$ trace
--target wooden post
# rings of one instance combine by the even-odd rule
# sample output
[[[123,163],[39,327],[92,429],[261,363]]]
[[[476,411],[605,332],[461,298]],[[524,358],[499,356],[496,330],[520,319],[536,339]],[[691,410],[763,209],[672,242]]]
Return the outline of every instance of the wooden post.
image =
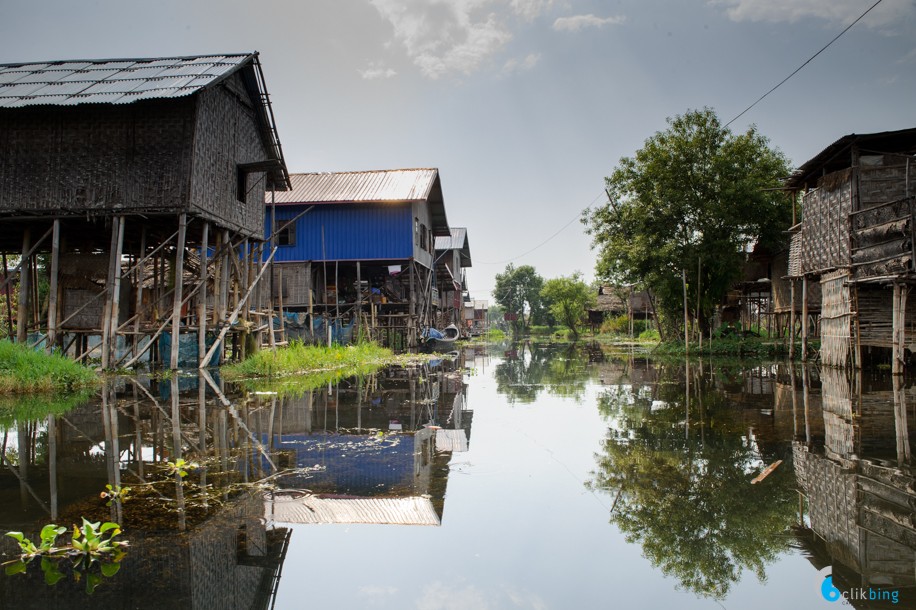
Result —
[[[409,306],[408,308],[409,314],[407,322],[408,326],[407,331],[407,339],[408,347],[416,347],[416,338],[415,317],[417,313],[416,308],[416,293],[415,266],[412,258],[409,262]]]
[[[908,290],[898,282],[893,283],[892,330],[892,375],[903,375],[903,370],[905,350],[905,316],[906,298]]]
[[[795,322],[796,324],[795,307],[795,278],[789,278],[790,288],[790,308],[788,340],[789,340],[789,353],[790,361],[794,361],[795,357],[794,350]]]
[[[140,339],[139,333],[141,320],[141,312],[143,300],[143,295],[144,269],[145,265],[143,261],[146,255],[146,251],[147,229],[145,225],[141,225],[141,233],[138,259],[137,284],[135,307],[134,334],[132,350],[132,356],[136,356]]]
[[[356,337],[355,343],[359,341],[361,328],[361,310],[362,302],[361,279],[361,269],[360,262],[357,260],[356,265],[357,293],[356,312],[356,323],[355,327]]]
[[[120,226],[117,217],[112,219],[112,229],[110,246],[109,251],[109,261],[108,272],[105,291],[105,300],[101,323],[102,338],[101,343],[101,367],[106,370],[109,368],[111,356],[111,326],[112,297],[114,293],[114,277],[117,273],[115,260]]]
[[[802,308],[801,341],[801,358],[802,362],[807,362],[808,356],[808,278],[806,274],[802,278]]]
[[[6,302],[8,336],[11,340],[14,334],[11,300],[11,294],[9,286],[9,279],[7,258],[5,253],[2,254],[3,272],[4,274],[3,279]]]
[[[112,294],[109,295],[111,304],[110,318],[109,321],[111,328],[109,332],[109,349],[108,366],[111,366],[116,360],[117,340],[119,324],[120,293],[121,277],[121,260],[123,249],[125,222],[125,217],[121,216],[117,218],[117,239],[115,251],[112,254],[112,260],[113,264],[112,269],[113,273]]]
[[[24,228],[23,233],[22,260],[20,261],[19,280],[19,299],[17,307],[17,320],[16,339],[18,343],[25,344],[27,340],[27,333],[29,296],[30,292],[29,285],[29,261],[31,245],[31,232],[29,228]]]
[[[198,295],[198,357],[200,363],[206,351],[207,306],[208,291],[207,287],[208,279],[208,254],[209,222],[205,221],[203,224],[201,242],[200,265],[200,280],[201,286]]]
[[[178,370],[181,320],[181,310],[183,295],[183,272],[187,225],[187,214],[183,212],[179,216],[179,232],[176,246],[175,267],[175,287],[173,297],[172,326],[170,370]]]
[[[60,220],[56,218],[53,222],[52,251],[51,258],[49,296],[48,321],[47,352],[51,353],[57,341],[58,327],[57,329],[58,316],[59,261],[60,235]]]
[[[686,270],[682,267],[683,302],[684,320],[685,327],[684,328],[685,355],[689,357],[689,338],[688,331],[689,333],[688,318],[687,291],[686,276]]]

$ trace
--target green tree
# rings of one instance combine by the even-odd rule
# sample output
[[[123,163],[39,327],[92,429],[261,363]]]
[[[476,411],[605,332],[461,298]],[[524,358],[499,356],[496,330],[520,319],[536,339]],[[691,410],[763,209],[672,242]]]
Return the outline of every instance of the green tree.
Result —
[[[791,219],[791,201],[777,189],[790,170],[786,157],[753,127],[737,136],[722,124],[712,109],[706,108],[668,119],[668,128],[651,136],[633,158],[625,157],[606,180],[609,203],[583,215],[583,220],[598,252],[597,274],[612,283],[644,285],[656,299],[658,310],[667,328],[660,329],[664,336],[674,331],[682,317],[682,272],[686,272],[689,285],[689,308],[705,328],[715,307],[740,274],[747,246],[755,243],[772,248],[782,244]]]
[[[691,381],[692,406],[688,408],[682,367],[657,367],[658,382],[652,386],[625,384],[610,387],[599,399],[598,409],[608,421],[608,435],[596,457],[597,467],[588,486],[616,495],[610,518],[631,543],[640,543],[645,556],[666,574],[678,579],[681,586],[701,596],[722,600],[747,569],[763,582],[766,578],[766,567],[788,549],[790,538],[785,535],[795,522],[795,483],[791,468],[782,467],[757,486],[750,483],[762,464],[785,456],[786,449],[770,444],[763,454],[746,433],[748,425],[740,409],[734,409],[734,394],[714,386],[712,371]]]
[[[578,327],[586,317],[586,309],[597,301],[596,295],[582,279],[580,272],[576,272],[570,276],[563,276],[546,281],[540,293],[542,298],[548,305],[550,311],[556,320],[569,328],[574,338],[578,338]]]
[[[492,294],[498,305],[504,309],[506,313],[513,314],[518,318],[512,322],[513,335],[517,337],[526,332],[532,321],[538,317],[542,308],[540,292],[544,284],[543,278],[529,265],[524,265],[517,268],[509,263],[502,274],[497,274],[495,278],[495,287]]]

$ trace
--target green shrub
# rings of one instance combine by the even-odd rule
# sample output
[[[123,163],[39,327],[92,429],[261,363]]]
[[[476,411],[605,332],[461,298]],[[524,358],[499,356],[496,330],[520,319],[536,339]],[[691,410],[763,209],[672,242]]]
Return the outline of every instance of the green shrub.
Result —
[[[0,340],[0,394],[66,391],[91,386],[98,382],[97,376],[93,370],[59,354],[49,354],[31,349],[24,345],[13,343],[7,340]]]
[[[658,330],[654,329],[646,329],[639,333],[638,337],[640,341],[660,341],[660,336]]]

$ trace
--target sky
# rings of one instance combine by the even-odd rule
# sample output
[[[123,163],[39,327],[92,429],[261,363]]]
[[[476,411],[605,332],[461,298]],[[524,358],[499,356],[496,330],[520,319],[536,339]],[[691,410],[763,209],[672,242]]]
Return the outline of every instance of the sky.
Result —
[[[235,0],[0,0],[0,63],[71,59],[162,57],[259,51],[289,172],[340,171],[422,167],[438,167],[450,226],[467,226],[473,266],[467,273],[472,298],[489,300],[495,276],[509,264],[532,266],[547,279],[579,271],[591,282],[596,256],[578,218],[584,208],[605,202],[604,181],[622,157],[631,156],[674,115],[709,106],[726,123],[797,68],[870,7],[875,0],[408,0],[319,0],[242,2]],[[916,127],[916,0],[882,0],[867,16],[781,87],[730,125],[737,132],[754,125],[797,167],[843,135]]]

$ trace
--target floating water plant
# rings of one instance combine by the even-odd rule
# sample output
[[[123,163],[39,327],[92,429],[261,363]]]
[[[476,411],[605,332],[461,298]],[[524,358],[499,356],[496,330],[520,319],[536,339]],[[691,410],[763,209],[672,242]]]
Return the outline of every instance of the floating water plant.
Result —
[[[40,530],[38,546],[21,532],[15,531],[5,534],[17,541],[20,548],[20,556],[16,559],[3,564],[7,575],[26,573],[29,564],[38,558],[47,585],[54,585],[67,575],[60,568],[69,566],[76,583],[85,578],[87,594],[92,594],[103,579],[114,576],[118,571],[128,543],[114,540],[121,532],[120,525],[112,522],[91,522],[83,518],[81,526],[74,525],[70,545],[56,546],[56,540],[68,530],[64,527],[49,523]]]

